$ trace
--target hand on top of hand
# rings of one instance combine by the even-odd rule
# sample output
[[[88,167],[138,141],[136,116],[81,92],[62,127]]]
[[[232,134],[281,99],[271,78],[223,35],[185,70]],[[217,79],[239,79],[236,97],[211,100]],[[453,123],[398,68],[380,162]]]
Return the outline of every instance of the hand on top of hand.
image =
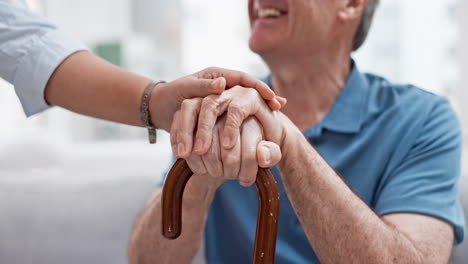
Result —
[[[284,127],[280,119],[279,112],[271,110],[257,91],[253,89],[237,86],[224,92],[220,95],[211,95],[204,98],[197,98],[184,100],[180,110],[176,112],[171,130],[171,144],[175,157],[185,158],[195,175],[206,175],[219,178],[221,182],[228,179],[238,179],[243,186],[251,186],[255,181],[258,167],[268,168],[277,164],[281,159],[281,152],[280,148],[284,135]],[[194,147],[194,137],[196,138]]]
[[[278,110],[287,103],[285,99],[277,96],[266,84],[243,72],[212,67],[196,73],[176,80],[171,82],[158,84],[154,90],[150,102],[150,111],[152,114],[152,121],[155,127],[169,131],[174,114],[178,110],[185,99],[189,99],[197,97],[203,97],[215,94],[220,94],[226,89],[239,85],[256,89],[272,110]]]

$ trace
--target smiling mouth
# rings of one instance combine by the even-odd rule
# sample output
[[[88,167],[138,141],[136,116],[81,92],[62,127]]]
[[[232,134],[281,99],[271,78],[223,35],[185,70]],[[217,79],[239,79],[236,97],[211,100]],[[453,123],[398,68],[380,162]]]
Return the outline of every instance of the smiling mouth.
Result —
[[[268,8],[258,8],[257,11],[257,17],[260,19],[273,18],[277,18],[287,14],[287,13],[275,8],[270,7]]]

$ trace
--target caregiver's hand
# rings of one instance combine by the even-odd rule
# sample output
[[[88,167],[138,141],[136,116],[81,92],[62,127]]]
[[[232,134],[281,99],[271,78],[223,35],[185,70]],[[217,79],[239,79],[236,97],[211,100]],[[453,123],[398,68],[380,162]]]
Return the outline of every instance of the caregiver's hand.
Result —
[[[169,131],[174,114],[180,107],[183,100],[198,97],[203,97],[212,94],[220,94],[226,89],[239,85],[256,89],[261,96],[267,103],[272,110],[279,110],[286,103],[285,99],[277,96],[266,84],[243,72],[212,67],[171,82],[159,84],[155,89],[152,101],[153,122],[156,127]]]
[[[196,129],[196,136],[194,152],[199,155],[204,155],[210,148],[215,133],[212,132],[218,117],[227,111],[226,116],[225,125],[219,137],[224,149],[232,149],[238,143],[242,123],[250,116],[255,116],[257,120],[261,123],[266,140],[273,142],[281,147],[285,132],[284,122],[281,122],[284,116],[280,112],[271,110],[257,91],[253,89],[237,86],[224,92],[220,95],[211,95],[201,100],[195,100],[182,103],[183,123],[179,128],[176,135],[171,143],[173,147],[177,146],[177,153],[179,157],[186,158],[190,155]]]
[[[218,186],[227,180],[239,180],[240,184],[247,187],[255,183],[258,167],[267,168],[274,166],[281,160],[281,153],[279,147],[274,143],[262,140],[263,136],[262,129],[260,125],[256,119],[252,117],[248,118],[242,125],[242,131],[237,141],[232,149],[227,150],[220,146],[220,134],[225,124],[226,116],[222,116],[217,122],[212,131],[213,140],[208,152],[203,155],[192,154],[185,158],[189,166],[196,177],[209,177],[219,179],[216,181]],[[199,98],[189,100],[185,100],[182,105],[182,110],[176,112],[171,130],[171,142],[173,145],[173,151],[175,156],[180,157],[178,153],[184,150],[175,144],[177,136],[179,131],[186,129],[186,126],[195,123],[190,121],[194,117],[191,110],[201,105],[202,99]]]

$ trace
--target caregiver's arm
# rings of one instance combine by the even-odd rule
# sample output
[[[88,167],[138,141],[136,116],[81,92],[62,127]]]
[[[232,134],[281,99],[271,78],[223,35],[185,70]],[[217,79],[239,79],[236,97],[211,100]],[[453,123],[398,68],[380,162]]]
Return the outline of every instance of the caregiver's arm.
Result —
[[[67,58],[55,71],[47,85],[45,93],[47,101],[51,104],[60,106],[73,111],[90,116],[132,125],[141,126],[139,109],[144,88],[150,82],[148,78],[128,72],[111,64],[91,53],[83,51],[74,54]],[[157,85],[150,98],[150,111],[153,119],[153,123],[156,127],[169,131],[173,115],[184,99],[221,93],[224,89],[242,83],[246,86],[258,89],[270,103],[273,108],[279,108],[280,104],[276,99],[274,93],[263,83],[241,72],[217,68],[209,68],[200,72],[179,79],[174,81]]]
[[[303,135],[301,131],[283,114],[269,111],[263,101],[249,89],[244,89],[243,95],[237,87],[210,101],[218,108],[234,110],[230,115],[228,110],[226,124],[237,124],[227,128],[237,130],[243,119],[255,114],[267,132],[266,139],[274,142],[280,146],[283,158],[278,165],[287,194],[310,243],[322,263],[447,263],[454,241],[453,227],[445,221],[427,215],[412,213],[389,214],[379,217],[357,196],[319,154]],[[434,149],[421,149],[424,158],[417,156],[413,158],[407,156],[408,168],[414,168],[419,162],[422,170],[416,175],[423,176],[422,172],[440,172],[446,170],[450,181],[452,172],[450,167],[455,167],[458,153],[456,140],[449,145],[440,137],[427,140],[432,144],[421,144]],[[436,153],[430,157],[440,157],[444,160],[454,160],[453,166],[442,165],[427,158],[429,152]],[[431,175],[424,179],[425,184],[433,184],[433,177],[443,177],[443,175]],[[228,100],[220,98],[227,93],[233,93],[237,90],[237,96]],[[433,120],[439,124],[450,124],[445,120],[430,117],[429,125]],[[200,111],[200,116],[209,111],[213,106],[204,106]],[[451,128],[449,126],[449,138],[458,138],[456,131],[450,133]],[[410,171],[410,176],[415,174]],[[440,186],[439,182],[434,183]]]

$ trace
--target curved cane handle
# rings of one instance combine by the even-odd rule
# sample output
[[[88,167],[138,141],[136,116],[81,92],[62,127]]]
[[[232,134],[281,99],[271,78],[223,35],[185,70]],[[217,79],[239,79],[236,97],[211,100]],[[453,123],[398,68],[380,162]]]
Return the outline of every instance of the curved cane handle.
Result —
[[[278,226],[279,208],[279,193],[276,181],[270,171],[271,170],[259,168],[256,183],[255,182],[259,198],[258,215],[253,264],[267,264],[274,263],[276,242]],[[185,160],[178,159],[171,169],[164,184],[162,196],[162,234],[168,239],[175,239],[179,237],[181,233],[182,225],[181,221],[182,217],[182,199],[184,190],[187,183],[193,173],[188,166]]]

